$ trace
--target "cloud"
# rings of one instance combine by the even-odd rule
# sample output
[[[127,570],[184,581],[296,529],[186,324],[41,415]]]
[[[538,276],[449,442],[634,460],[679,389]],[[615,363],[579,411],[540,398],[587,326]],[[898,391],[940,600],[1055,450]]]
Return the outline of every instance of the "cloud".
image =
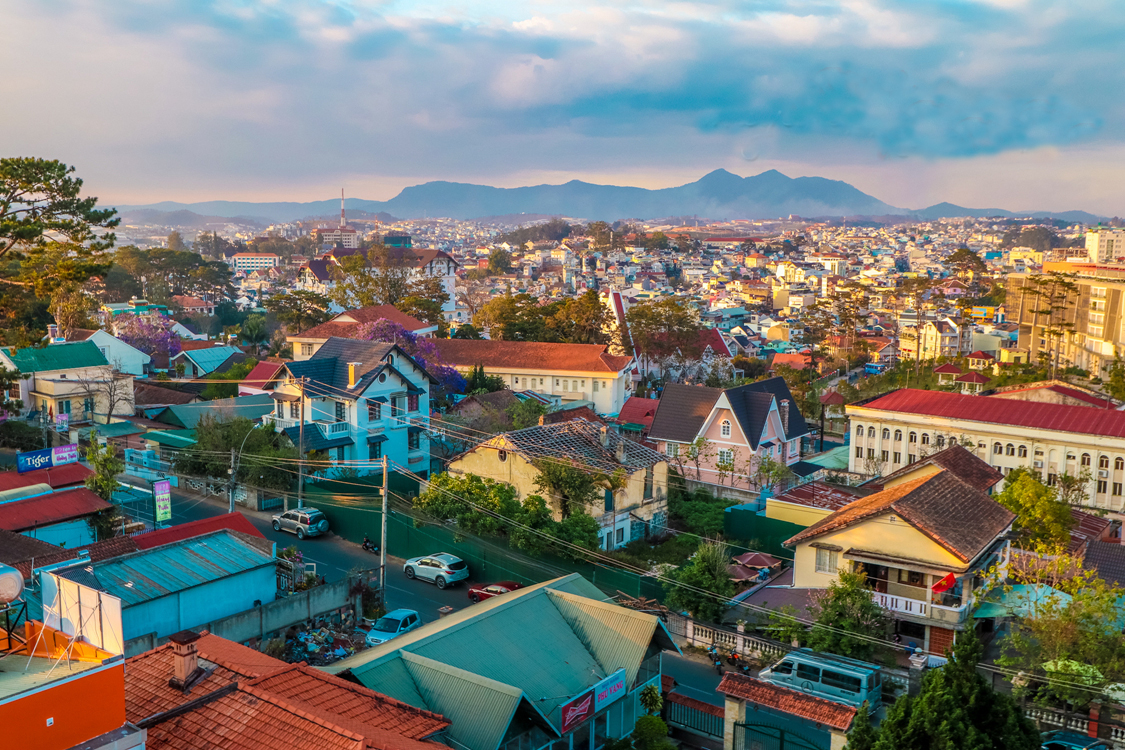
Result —
[[[733,0],[600,0],[453,3],[446,0],[388,0],[153,3],[139,0],[59,0],[37,3],[0,0],[0,64],[22,73],[0,79],[0,96],[11,105],[0,120],[0,141],[10,151],[62,157],[118,195],[166,197],[321,185],[339,175],[365,176],[381,185],[437,178],[503,181],[517,174],[654,174],[662,163],[671,174],[755,161],[817,166],[802,155],[817,154],[822,164],[965,164],[1004,155],[1115,148],[1125,131],[1122,107],[1114,98],[1125,70],[1117,44],[1125,25],[1125,7],[1107,0],[993,0],[766,0],[750,3]]]

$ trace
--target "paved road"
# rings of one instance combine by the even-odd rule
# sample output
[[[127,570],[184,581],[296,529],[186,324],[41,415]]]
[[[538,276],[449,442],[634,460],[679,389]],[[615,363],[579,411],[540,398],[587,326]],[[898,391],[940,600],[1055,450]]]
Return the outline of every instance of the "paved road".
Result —
[[[238,509],[269,540],[277,543],[279,549],[294,546],[301,550],[305,561],[316,563],[318,573],[330,581],[340,580],[352,569],[376,569],[379,563],[379,556],[363,551],[359,546],[333,534],[302,540],[287,532],[275,532],[271,527],[270,514]],[[403,573],[401,559],[388,556],[387,599],[388,609],[407,608],[418,611],[424,623],[437,619],[439,607],[448,606],[459,609],[470,605],[465,581],[442,591],[432,584],[407,579]],[[201,499],[197,496],[178,493],[174,489],[172,495],[172,525],[224,514],[228,511],[228,500],[218,498]],[[471,577],[469,583],[477,582]]]

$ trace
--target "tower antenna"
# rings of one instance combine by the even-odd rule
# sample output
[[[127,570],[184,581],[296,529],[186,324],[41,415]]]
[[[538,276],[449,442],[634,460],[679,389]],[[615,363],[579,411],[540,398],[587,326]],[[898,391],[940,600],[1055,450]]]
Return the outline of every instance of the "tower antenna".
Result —
[[[341,188],[341,201],[340,224],[340,228],[342,229],[346,227],[345,211],[344,204],[344,190],[345,189]]]

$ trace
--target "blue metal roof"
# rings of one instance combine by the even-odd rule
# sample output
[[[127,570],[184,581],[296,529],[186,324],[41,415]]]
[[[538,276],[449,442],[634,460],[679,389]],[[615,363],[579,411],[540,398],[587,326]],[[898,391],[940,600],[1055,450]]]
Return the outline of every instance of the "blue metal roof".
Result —
[[[307,422],[304,432],[304,440],[303,447],[305,451],[314,450],[320,451],[342,446],[352,445],[356,442],[347,433],[332,437],[325,436],[315,423]],[[296,446],[300,443],[300,425],[283,429],[285,433]]]
[[[270,555],[244,541],[228,530],[222,530],[147,550],[93,563],[85,562],[57,572],[60,576],[90,585],[96,582],[98,588],[121,599],[124,607],[139,604],[207,583],[275,563]]]
[[[243,353],[239,348],[232,346],[220,346],[211,348],[191,350],[183,354],[192,360],[200,371],[206,374],[214,371],[233,355]]]

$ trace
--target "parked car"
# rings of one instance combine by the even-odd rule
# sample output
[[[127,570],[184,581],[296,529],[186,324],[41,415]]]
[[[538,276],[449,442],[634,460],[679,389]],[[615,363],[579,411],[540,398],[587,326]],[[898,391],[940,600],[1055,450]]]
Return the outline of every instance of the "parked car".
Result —
[[[407,578],[413,579],[417,578],[435,583],[439,589],[443,589],[469,577],[469,572],[467,564],[458,558],[447,553],[439,553],[407,560],[404,564],[404,572]]]
[[[1042,750],[1110,750],[1111,746],[1108,742],[1067,730],[1054,730],[1042,734]]]
[[[502,581],[490,584],[478,584],[470,587],[468,593],[468,598],[475,603],[522,588],[522,584],[512,581]]]
[[[417,611],[406,609],[396,609],[388,613],[375,622],[365,639],[366,645],[370,647],[383,643],[402,634],[420,627],[421,621]]]
[[[317,508],[305,508],[290,510],[274,516],[272,524],[275,531],[288,531],[296,534],[298,539],[325,534],[329,529],[329,523],[325,516]]]

